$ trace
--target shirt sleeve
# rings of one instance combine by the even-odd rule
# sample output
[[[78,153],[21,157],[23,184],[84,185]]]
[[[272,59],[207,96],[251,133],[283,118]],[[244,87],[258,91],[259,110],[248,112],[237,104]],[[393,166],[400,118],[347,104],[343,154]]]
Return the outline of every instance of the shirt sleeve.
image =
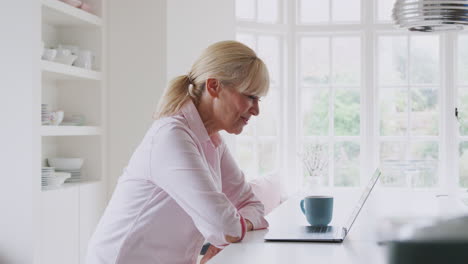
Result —
[[[221,160],[221,171],[223,191],[238,210],[241,215],[252,223],[254,230],[267,228],[269,225],[264,216],[264,206],[255,195],[250,184],[246,182],[244,174],[237,165],[229,150],[223,142],[223,148]]]
[[[173,198],[177,203],[192,219],[196,227],[200,231],[207,241],[216,246],[221,248],[229,243],[225,240],[225,235],[229,235],[235,237],[242,237],[243,232],[241,215],[221,190],[217,189],[210,171],[194,141],[187,130],[182,127],[171,125],[167,125],[160,128],[153,138],[151,146],[150,164],[151,170],[150,174],[153,181]]]

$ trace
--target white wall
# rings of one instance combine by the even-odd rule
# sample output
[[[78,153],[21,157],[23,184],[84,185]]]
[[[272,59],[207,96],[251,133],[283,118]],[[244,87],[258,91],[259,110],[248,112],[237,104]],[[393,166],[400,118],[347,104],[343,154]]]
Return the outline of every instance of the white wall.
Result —
[[[0,198],[0,263],[34,263],[35,246],[40,218],[32,216],[38,216],[39,201],[35,201],[32,197],[38,197],[40,182],[39,177],[32,177],[34,171],[35,176],[40,169],[40,160],[34,158],[39,148],[39,138],[33,133],[37,133],[40,123],[40,112],[38,98],[40,79],[39,63],[40,23],[40,2],[36,0],[18,0],[5,2],[0,9],[0,30],[1,34],[0,49],[0,164],[1,171]]]
[[[179,75],[188,73],[194,61],[208,45],[221,40],[230,40],[235,39],[235,0],[168,0],[167,5],[167,76],[169,80]]]
[[[144,1],[112,0],[108,2],[109,31],[108,40],[109,45],[108,66],[109,77],[108,81],[109,101],[108,123],[109,139],[108,145],[109,157],[109,195],[111,195],[115,185],[135,148],[139,143],[152,122],[152,115],[155,109],[157,101],[165,86],[166,67],[165,62],[165,0]]]
[[[235,38],[235,25],[234,0],[180,0],[138,1],[138,5],[134,1],[112,0],[109,4],[109,95],[109,140],[109,170],[110,175],[109,186],[109,196],[114,189],[116,183],[134,150],[141,140],[152,121],[151,117],[167,81],[178,75],[187,73],[196,57],[210,44],[217,41]]]

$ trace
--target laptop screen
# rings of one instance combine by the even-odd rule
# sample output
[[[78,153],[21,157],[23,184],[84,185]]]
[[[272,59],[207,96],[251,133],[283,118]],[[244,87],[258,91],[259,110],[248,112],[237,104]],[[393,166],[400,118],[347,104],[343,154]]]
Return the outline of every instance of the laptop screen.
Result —
[[[372,190],[374,187],[382,172],[378,169],[376,169],[373,175],[368,184],[365,188],[357,204],[352,213],[348,219],[345,226],[344,226],[346,230],[346,234],[350,230],[354,222],[363,206]]]

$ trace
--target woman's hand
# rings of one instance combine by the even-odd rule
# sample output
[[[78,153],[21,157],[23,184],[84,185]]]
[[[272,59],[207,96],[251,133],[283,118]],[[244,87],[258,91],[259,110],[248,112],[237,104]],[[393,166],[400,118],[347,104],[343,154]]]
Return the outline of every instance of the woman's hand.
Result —
[[[247,227],[247,231],[252,231],[253,229],[253,224],[247,219],[245,219],[245,220]]]
[[[205,254],[202,259],[201,258],[200,264],[204,264],[208,262],[211,258],[218,254],[222,249],[215,247],[212,245],[210,245],[207,250]],[[240,238],[238,237],[234,237],[227,235],[225,237],[226,241],[230,243],[234,243],[239,242]],[[247,226],[247,231],[252,231],[253,229],[253,225],[248,219],[244,219]]]
[[[222,250],[222,249],[214,247],[213,245],[210,245],[207,250],[205,254],[201,260],[200,259],[200,264],[204,264],[208,262],[208,261]]]

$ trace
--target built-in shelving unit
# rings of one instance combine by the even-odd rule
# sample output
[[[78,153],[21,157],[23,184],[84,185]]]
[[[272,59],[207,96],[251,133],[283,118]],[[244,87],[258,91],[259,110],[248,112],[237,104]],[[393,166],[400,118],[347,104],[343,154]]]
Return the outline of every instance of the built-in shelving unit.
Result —
[[[41,129],[41,135],[44,136],[82,136],[101,135],[102,131],[99,127],[89,126],[42,126]]]
[[[43,191],[45,192],[49,191],[53,191],[61,189],[72,188],[78,188],[81,186],[95,184],[99,184],[99,181],[97,180],[85,180],[79,183],[66,183],[61,186],[62,187],[50,188],[44,188]]]
[[[92,26],[101,27],[103,23],[101,18],[95,15],[89,13],[80,9],[69,5],[60,1],[54,0],[42,0],[42,13],[43,21],[48,24],[62,26]]]
[[[48,61],[42,60],[41,65],[43,76],[43,78],[50,80],[102,80],[102,75],[99,71],[88,70],[81,68],[73,66],[66,65],[55,62]]]
[[[49,264],[61,263],[74,264],[84,263],[88,241],[105,207],[107,196],[107,160],[106,143],[107,139],[106,128],[107,91],[105,58],[107,45],[106,34],[106,0],[81,0],[93,8],[91,13],[58,0],[41,0],[41,41],[44,47],[56,50],[59,45],[72,46],[91,51],[94,56],[93,68],[88,69],[38,58],[41,73],[40,100],[51,111],[63,111],[68,125],[49,125],[45,122],[37,129],[41,144],[39,158],[43,166],[49,166],[47,159],[56,157],[71,158],[83,158],[84,162],[81,171],[81,179],[54,188],[38,186],[41,190],[41,212],[40,249],[37,254],[38,263]],[[41,105],[37,105],[37,115],[41,115]],[[73,121],[78,116],[81,122]],[[41,172],[37,172],[37,177],[42,177]]]

